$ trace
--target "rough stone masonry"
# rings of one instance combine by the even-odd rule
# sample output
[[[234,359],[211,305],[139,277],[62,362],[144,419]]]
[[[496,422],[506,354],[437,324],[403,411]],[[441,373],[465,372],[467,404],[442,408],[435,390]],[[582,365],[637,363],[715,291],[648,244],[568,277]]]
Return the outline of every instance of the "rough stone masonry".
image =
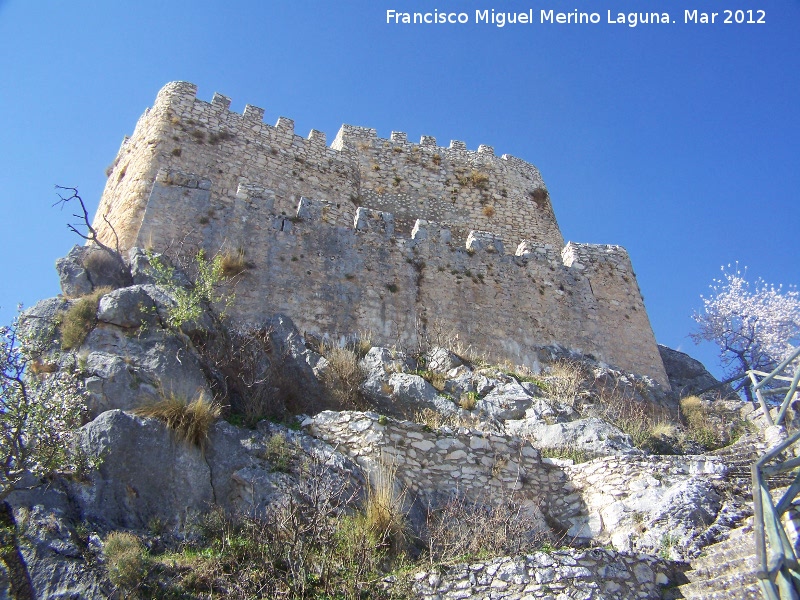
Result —
[[[112,166],[94,225],[105,243],[118,243],[124,252],[137,245],[168,252],[244,253],[249,268],[236,279],[235,318],[255,323],[276,312],[286,313],[305,331],[338,339],[369,329],[375,343],[410,345],[434,331],[456,335],[462,345],[483,348],[491,358],[536,368],[541,347],[559,345],[669,385],[627,251],[619,246],[564,243],[540,171],[512,155],[497,156],[487,144],[472,152],[459,140],[441,148],[433,137],[423,136],[419,144],[410,143],[405,133],[393,132],[390,139],[380,139],[375,130],[344,125],[329,147],[324,134],[313,129],[306,139],[294,133],[294,121],[281,116],[274,127],[263,122],[264,110],[247,104],[242,114],[229,111],[230,99],[217,93],[210,103],[197,99],[194,84],[177,81],[166,85],[123,143]]]

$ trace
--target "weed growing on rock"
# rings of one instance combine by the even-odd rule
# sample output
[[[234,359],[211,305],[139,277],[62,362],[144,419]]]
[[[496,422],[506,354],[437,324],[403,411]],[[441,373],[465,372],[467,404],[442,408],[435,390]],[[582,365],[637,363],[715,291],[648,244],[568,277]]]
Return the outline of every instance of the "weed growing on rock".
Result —
[[[549,366],[549,375],[545,381],[548,392],[557,400],[570,406],[574,407],[583,388],[582,384],[586,380],[587,376],[582,364],[574,360],[562,359],[556,361]]]
[[[59,329],[61,336],[61,345],[64,350],[72,349],[80,346],[94,327],[96,323],[97,310],[100,298],[111,291],[111,287],[103,287],[95,290],[91,293],[76,300],[60,317]]]
[[[379,545],[388,548],[395,555],[399,554],[407,544],[409,536],[407,530],[405,516],[402,510],[404,492],[398,493],[396,489],[396,468],[390,466],[382,465],[370,477],[364,511],[364,516],[367,529],[374,535]]]
[[[275,433],[267,441],[265,452],[265,457],[271,464],[274,471],[286,473],[290,471],[291,462],[295,455],[296,451],[283,433]]]
[[[245,258],[245,253],[244,249],[240,248],[236,252],[228,250],[221,253],[219,261],[220,265],[220,274],[225,278],[232,278],[240,275],[245,272],[250,265]]]
[[[438,392],[442,392],[445,389],[446,375],[440,372],[431,370],[418,370],[413,373],[428,381]]]
[[[590,460],[589,454],[583,449],[573,446],[566,446],[568,447],[550,448],[540,448],[540,453],[542,458],[549,458],[567,460],[572,460],[576,465]]]
[[[459,401],[459,405],[462,409],[471,411],[476,407],[478,396],[477,392],[471,391],[462,395]]]
[[[128,532],[117,531],[109,534],[105,540],[103,548],[109,579],[116,586],[128,592],[133,592],[147,575],[148,567],[148,559],[144,546],[138,537]]]
[[[182,285],[175,268],[165,260],[163,256],[150,252],[146,253],[156,282],[166,289],[175,302],[168,309],[167,323],[174,329],[178,329],[183,325],[200,318],[206,306],[221,306],[220,316],[223,317],[226,309],[235,299],[235,294],[219,290],[225,276],[223,265],[223,254],[218,254],[211,259],[207,259],[203,250],[199,250],[194,257],[191,265],[196,273],[188,285]]]
[[[431,562],[468,561],[491,556],[512,555],[533,550],[550,542],[545,528],[538,517],[524,508],[514,497],[495,498],[493,502],[480,502],[456,495],[442,505],[428,510],[426,521],[426,542],[428,558]]]
[[[321,350],[328,363],[322,375],[322,381],[335,404],[343,409],[353,409],[359,407],[363,404],[360,387],[366,376],[358,363],[358,356],[353,349],[331,346],[323,346]]]
[[[209,428],[219,417],[221,413],[221,407],[216,402],[210,401],[203,396],[197,398],[188,403],[183,399],[173,394],[163,396],[162,400],[156,403],[137,408],[133,411],[137,416],[156,418],[164,422],[167,427],[173,431],[179,439],[187,443],[203,448],[207,440]]]
[[[301,466],[297,492],[282,502],[273,503],[259,516],[228,516],[216,508],[199,519],[192,534],[178,550],[151,557],[149,573],[139,586],[140,597],[195,598],[222,597],[237,600],[256,598],[323,598],[349,600],[368,598],[387,600],[404,596],[392,589],[385,589],[381,581],[391,570],[405,565],[405,547],[398,547],[384,532],[396,532],[394,515],[386,522],[382,512],[366,503],[362,508],[344,483],[338,484],[323,476],[323,468],[312,461]],[[385,499],[384,493],[377,490],[373,504]]]

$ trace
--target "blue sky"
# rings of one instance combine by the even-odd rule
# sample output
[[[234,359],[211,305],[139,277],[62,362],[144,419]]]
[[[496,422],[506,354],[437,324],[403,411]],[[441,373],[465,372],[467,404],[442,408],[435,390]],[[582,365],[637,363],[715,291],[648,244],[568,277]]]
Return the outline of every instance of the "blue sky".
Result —
[[[532,162],[541,170],[566,240],[624,245],[630,253],[658,341],[690,352],[716,370],[713,348],[696,348],[687,337],[692,328],[691,314],[722,265],[736,261],[771,283],[797,284],[800,280],[798,239],[800,172],[800,1],[794,0],[735,1],[651,0],[442,0],[236,1],[117,1],[113,2],[0,0],[0,197],[5,225],[0,241],[0,321],[9,322],[19,301],[26,305],[59,292],[53,262],[78,241],[64,226],[69,215],[53,207],[55,184],[76,186],[94,212],[110,165],[122,140],[165,82],[184,79],[199,84],[199,97],[208,101],[216,90],[232,98],[234,111],[248,103],[265,108],[268,123],[283,115],[294,119],[300,135],[319,128],[332,140],[341,123],[374,127],[383,138],[394,130],[407,132],[413,141],[422,134],[436,136],[441,145],[458,138],[474,150],[481,143]],[[475,10],[523,11],[553,8],[556,12],[577,9],[602,15],[599,25],[543,24],[495,26],[483,24],[407,26],[385,24],[386,10],[467,12],[473,22]],[[675,24],[630,26],[606,23],[607,12],[668,11]],[[764,10],[766,24],[721,24],[725,9]],[[720,12],[714,25],[683,24],[684,8]]]

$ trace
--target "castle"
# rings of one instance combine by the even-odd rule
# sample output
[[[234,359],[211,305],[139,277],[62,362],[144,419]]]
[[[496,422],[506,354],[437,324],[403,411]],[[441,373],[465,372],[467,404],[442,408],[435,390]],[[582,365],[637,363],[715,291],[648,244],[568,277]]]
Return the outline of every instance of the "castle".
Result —
[[[418,145],[409,142],[405,133],[393,132],[390,139],[380,139],[374,129],[343,125],[330,147],[323,132],[312,130],[306,139],[294,133],[294,121],[281,117],[273,127],[263,122],[264,110],[247,104],[242,114],[229,111],[229,98],[216,93],[210,103],[197,99],[195,85],[182,81],[167,84],[138,122],[132,136],[125,139],[112,166],[94,224],[102,241],[127,250],[137,245],[163,251],[181,246],[245,254],[248,266],[237,282],[234,317],[254,323],[277,311],[289,315],[302,330],[337,338],[369,330],[375,343],[413,345],[424,332],[458,332],[460,343],[484,349],[491,357],[534,367],[542,347],[555,344],[582,352],[624,370],[649,376],[668,388],[668,382],[628,254],[621,246],[564,243],[540,172],[534,166],[510,155],[497,156],[489,145],[470,152],[460,140],[440,148],[433,137],[423,136]]]

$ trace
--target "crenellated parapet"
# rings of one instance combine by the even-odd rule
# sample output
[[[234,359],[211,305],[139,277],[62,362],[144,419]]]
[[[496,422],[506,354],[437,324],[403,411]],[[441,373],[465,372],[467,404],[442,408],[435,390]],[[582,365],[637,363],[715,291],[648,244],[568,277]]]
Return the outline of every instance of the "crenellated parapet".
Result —
[[[272,126],[264,121],[265,110],[248,104],[240,114],[230,110],[231,99],[215,93],[210,102],[199,100],[193,83],[167,83],[123,144],[112,167],[94,225],[105,242],[117,235],[122,249],[146,245],[157,250],[203,248],[210,255],[227,249],[246,253],[249,268],[240,276],[234,315],[250,322],[275,311],[290,315],[303,329],[323,335],[346,336],[367,328],[376,342],[416,344],[429,327],[458,332],[460,341],[485,350],[490,356],[536,367],[541,346],[561,345],[666,383],[666,377],[627,253],[622,247],[564,243],[546,189],[537,167],[483,144],[471,151],[462,140],[439,146],[433,136],[422,136],[418,144],[410,142],[406,133],[396,131],[382,139],[375,129],[343,125],[329,147],[324,133],[313,129],[306,137],[296,134],[293,120],[280,116]]]
[[[295,133],[294,120],[280,116],[273,126],[264,121],[264,109],[247,104],[242,114],[230,110],[231,99],[216,92],[209,103],[197,98],[197,86],[186,82],[172,82],[162,88],[155,101],[139,121],[133,134],[125,140],[111,169],[99,212],[120,219],[115,225],[123,246],[130,246],[142,221],[151,184],[159,168],[201,173],[215,180],[214,200],[233,201],[240,181],[275,191],[275,206],[288,214],[304,196],[326,200],[335,206],[335,219],[342,224],[352,219],[358,206],[365,205],[396,215],[395,228],[409,234],[417,217],[446,224],[456,238],[463,241],[472,229],[497,231],[505,243],[524,238],[560,246],[564,243],[539,171],[533,165],[509,155],[496,156],[493,148],[485,143],[470,151],[463,141],[454,140],[446,147],[438,146],[433,136],[422,136],[419,144],[410,143],[404,132],[392,132],[389,138],[380,138],[375,129],[343,125],[329,147],[324,132],[312,129],[306,138]],[[101,218],[95,223],[102,236],[112,236]],[[128,178],[129,170],[137,174]]]

